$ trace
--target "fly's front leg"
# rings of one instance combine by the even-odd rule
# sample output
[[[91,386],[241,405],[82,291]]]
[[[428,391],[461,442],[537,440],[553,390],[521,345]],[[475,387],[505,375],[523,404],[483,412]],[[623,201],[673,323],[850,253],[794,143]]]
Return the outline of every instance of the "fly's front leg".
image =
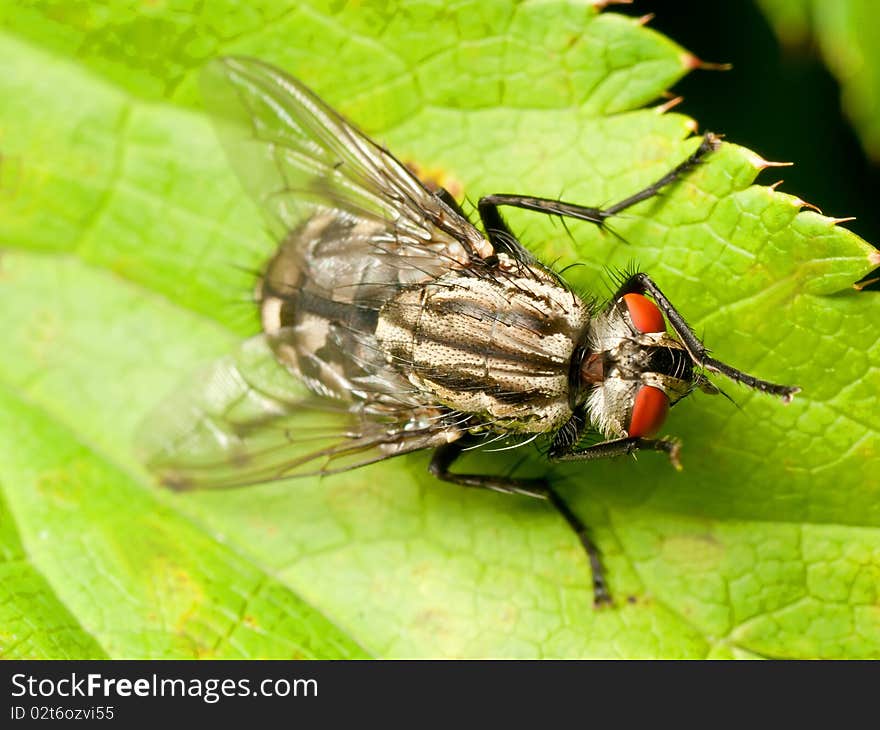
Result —
[[[498,210],[498,206],[511,206],[551,215],[570,217],[594,223],[601,226],[607,219],[640,202],[658,194],[661,189],[682,177],[694,168],[710,153],[720,147],[720,138],[711,133],[707,133],[696,151],[655,182],[643,189],[619,202],[604,208],[584,206],[546,198],[506,194],[489,195],[480,199],[478,206],[479,214],[491,241],[492,230],[510,233]]]
[[[721,374],[736,382],[741,383],[755,390],[782,397],[785,402],[789,402],[801,389],[796,386],[786,386],[758,379],[710,356],[706,348],[686,322],[682,316],[648,275],[643,273],[636,273],[625,280],[613,297],[615,301],[627,293],[650,294],[686,348],[695,363],[709,371]],[[708,392],[719,392],[710,386]]]
[[[562,448],[551,447],[549,455],[550,460],[556,462],[586,461],[619,456],[628,455],[640,450],[651,450],[666,453],[672,465],[679,471],[682,467],[679,459],[680,449],[680,442],[672,439],[649,439],[638,437],[629,437],[599,443],[580,449],[573,446]]]
[[[566,521],[577,536],[587,554],[591,566],[594,602],[594,606],[610,605],[612,601],[605,577],[600,553],[590,537],[588,529],[545,479],[516,479],[486,475],[453,473],[448,469],[461,454],[467,444],[466,438],[439,447],[435,450],[428,470],[438,479],[463,486],[481,488],[512,494],[519,494],[548,501]]]

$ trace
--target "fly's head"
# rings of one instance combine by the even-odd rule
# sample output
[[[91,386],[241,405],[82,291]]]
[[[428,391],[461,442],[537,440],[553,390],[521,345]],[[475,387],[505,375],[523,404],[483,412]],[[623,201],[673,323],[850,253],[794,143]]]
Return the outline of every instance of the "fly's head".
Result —
[[[650,437],[660,429],[671,406],[698,388],[711,393],[720,392],[695,367],[691,355],[679,339],[668,333],[663,315],[655,303],[642,294],[628,293],[619,297],[593,319],[586,333],[580,363],[576,372],[578,400],[585,405],[590,420],[606,438],[637,437]]]

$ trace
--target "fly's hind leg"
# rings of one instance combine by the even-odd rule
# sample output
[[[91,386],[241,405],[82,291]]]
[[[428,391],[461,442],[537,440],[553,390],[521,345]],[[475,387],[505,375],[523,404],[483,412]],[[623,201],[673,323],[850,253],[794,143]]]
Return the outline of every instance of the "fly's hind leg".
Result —
[[[574,218],[591,222],[602,226],[607,219],[640,202],[658,194],[662,188],[681,178],[694,168],[710,153],[720,147],[720,137],[708,132],[694,153],[652,184],[619,202],[604,208],[584,206],[565,202],[554,199],[507,194],[498,194],[486,196],[480,199],[478,206],[480,217],[491,239],[491,231],[500,231],[509,232],[498,211],[499,206],[517,207],[550,215]]]
[[[600,553],[591,538],[587,527],[545,479],[517,479],[487,475],[453,473],[449,469],[468,444],[467,439],[462,439],[439,447],[435,450],[429,466],[430,473],[440,480],[463,486],[487,489],[512,494],[518,494],[545,500],[551,504],[576,534],[587,555],[591,566],[594,606],[610,605],[612,601],[605,576]]]
[[[449,468],[471,442],[465,437],[451,443],[445,444],[435,449],[429,467],[430,473],[438,479],[463,486],[481,488],[511,494],[518,494],[540,499],[546,499],[546,494],[549,488],[548,483],[542,479],[517,479],[488,475],[451,473]]]

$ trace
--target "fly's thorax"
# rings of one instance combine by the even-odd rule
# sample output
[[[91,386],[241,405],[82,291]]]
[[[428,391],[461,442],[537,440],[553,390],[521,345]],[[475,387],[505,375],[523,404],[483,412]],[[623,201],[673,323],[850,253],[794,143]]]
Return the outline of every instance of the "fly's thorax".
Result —
[[[635,412],[642,391],[652,391],[664,398],[664,409],[693,391],[695,379],[693,364],[689,354],[680,341],[665,331],[644,332],[639,330],[626,306],[619,300],[597,315],[590,323],[580,364],[579,380],[581,385],[578,401],[585,404],[590,421],[607,438],[645,435],[634,430]],[[665,411],[656,418],[658,428],[665,415]],[[663,327],[661,316],[657,329]]]
[[[540,432],[556,429],[572,415],[569,403],[569,376],[571,357],[578,337],[589,320],[589,307],[542,268],[517,263],[500,253],[497,265],[474,271],[450,272],[430,284],[401,292],[381,309],[375,335],[389,363],[400,370],[411,383],[437,402],[462,413],[475,414],[478,421],[499,431]]]

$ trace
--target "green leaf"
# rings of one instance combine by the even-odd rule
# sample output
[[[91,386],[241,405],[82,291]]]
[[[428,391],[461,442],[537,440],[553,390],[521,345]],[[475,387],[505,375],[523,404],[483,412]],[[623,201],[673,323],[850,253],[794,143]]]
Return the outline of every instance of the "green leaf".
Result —
[[[397,154],[472,198],[492,192],[520,192],[598,204],[621,198],[656,178],[695,148],[692,119],[647,106],[696,64],[687,52],[634,20],[578,2],[363,3],[350,10],[331,3],[160,3],[135,10],[122,3],[37,2],[2,10],[0,105],[0,322],[6,346],[0,354],[0,549],[2,557],[0,656],[404,656],[879,657],[880,642],[880,485],[877,481],[880,369],[877,296],[853,291],[851,283],[878,264],[876,250],[796,198],[753,182],[766,163],[746,149],[728,143],[692,176],[612,224],[628,245],[583,223],[566,230],[538,216],[513,210],[509,222],[544,260],[584,264],[565,275],[584,291],[605,295],[604,270],[637,262],[656,279],[718,356],[763,378],[799,384],[805,391],[790,405],[730,385],[742,409],[698,393],[673,410],[667,431],[683,438],[684,473],[677,473],[658,455],[552,470],[567,498],[591,526],[606,558],[616,608],[593,611],[587,563],[575,537],[544,503],[443,485],[426,474],[426,454],[416,454],[322,480],[304,479],[221,493],[174,495],[157,487],[135,458],[131,436],[141,418],[182,379],[257,329],[246,268],[259,268],[273,248],[199,109],[195,82],[202,60],[219,53],[255,54],[293,72]],[[506,469],[525,452],[470,455],[476,469]],[[533,451],[525,468],[549,471]]]
[[[865,150],[875,161],[880,159],[880,26],[877,21],[878,5],[872,0],[836,0],[830,3],[819,0],[759,0],[761,5],[783,43],[790,46],[805,45],[813,36],[817,40],[824,60],[841,84],[843,105],[861,137]]]

